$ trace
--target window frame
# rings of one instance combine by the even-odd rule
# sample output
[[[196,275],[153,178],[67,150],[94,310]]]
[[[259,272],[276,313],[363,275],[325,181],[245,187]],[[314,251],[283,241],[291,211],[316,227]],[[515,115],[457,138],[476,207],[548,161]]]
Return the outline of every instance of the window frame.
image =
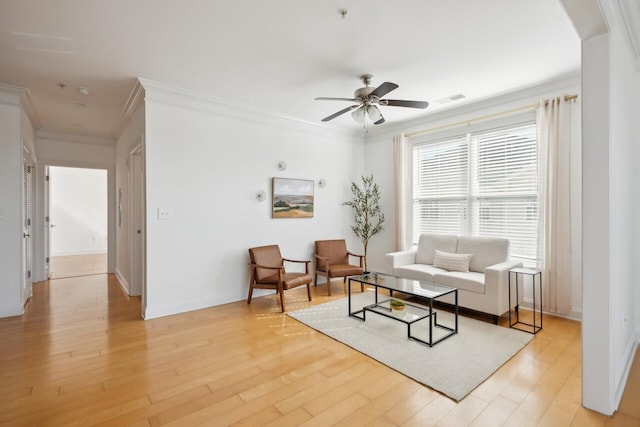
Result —
[[[512,254],[513,258],[522,260],[528,264],[536,261],[539,253],[538,249],[540,236],[540,190],[538,169],[540,161],[539,145],[535,110],[470,125],[463,128],[459,126],[445,131],[423,135],[412,140],[412,156],[416,155],[416,149],[422,146],[438,143],[462,137],[466,140],[467,148],[467,181],[466,193],[463,197],[451,196],[448,200],[456,200],[463,199],[464,209],[464,226],[453,232],[449,230],[442,232],[461,235],[491,235],[481,233],[480,226],[481,204],[483,200],[496,202],[498,205],[500,200],[521,199],[528,216],[533,215],[529,211],[534,210],[533,238],[529,233],[529,240],[533,239],[533,245],[527,245],[527,251],[520,254]],[[495,194],[491,195],[479,193],[478,186],[479,165],[478,160],[478,142],[472,143],[473,138],[477,139],[477,135],[512,127],[525,126],[533,126],[535,142],[535,179],[536,187],[534,196],[529,193]],[[413,182],[411,190],[412,222],[412,236],[413,244],[417,245],[417,239],[421,232],[417,227],[416,202],[420,200],[424,203],[431,201],[436,204],[438,200],[446,200],[448,197],[416,197],[416,186],[419,182]],[[412,176],[416,176],[416,171],[412,171]],[[535,209],[531,208],[531,203],[535,204]],[[411,165],[415,167],[415,158]],[[474,208],[478,211],[475,215]]]

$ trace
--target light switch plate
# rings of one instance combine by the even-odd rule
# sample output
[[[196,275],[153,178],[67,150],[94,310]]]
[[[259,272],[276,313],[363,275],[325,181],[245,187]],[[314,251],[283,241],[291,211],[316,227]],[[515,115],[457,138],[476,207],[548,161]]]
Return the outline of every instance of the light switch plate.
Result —
[[[170,208],[158,208],[158,219],[165,219],[163,220],[171,219],[172,217],[172,209]]]

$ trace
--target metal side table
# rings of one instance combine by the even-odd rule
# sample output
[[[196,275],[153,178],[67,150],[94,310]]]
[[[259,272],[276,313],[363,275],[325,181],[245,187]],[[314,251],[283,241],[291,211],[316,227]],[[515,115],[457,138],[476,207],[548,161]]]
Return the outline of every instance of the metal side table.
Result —
[[[542,281],[541,270],[526,268],[514,268],[509,271],[509,326],[529,333],[535,334],[542,329],[543,316],[542,311]],[[519,292],[520,284],[525,282],[523,276],[530,276],[532,285],[533,303],[532,311],[533,317],[533,322],[531,323],[520,321],[519,306]],[[512,284],[515,284],[515,321],[512,323],[511,296]],[[537,284],[539,298],[536,299],[536,282]],[[539,323],[536,322],[537,313],[539,316]],[[538,310],[536,310],[536,302],[538,302]]]

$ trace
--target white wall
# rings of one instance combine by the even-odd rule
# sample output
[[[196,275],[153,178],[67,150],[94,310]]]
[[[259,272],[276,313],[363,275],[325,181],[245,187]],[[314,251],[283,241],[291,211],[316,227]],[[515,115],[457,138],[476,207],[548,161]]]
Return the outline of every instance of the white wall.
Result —
[[[132,107],[134,110],[119,136],[116,148],[116,192],[122,190],[122,220],[116,229],[116,273],[124,289],[129,293],[131,278],[131,263],[129,247],[130,241],[130,233],[134,229],[130,226],[129,209],[130,204],[129,181],[129,155],[134,148],[138,145],[144,144],[145,116],[144,103],[139,103]],[[146,303],[143,300],[143,312]]]
[[[611,314],[613,347],[614,380],[616,399],[616,406],[620,399],[636,346],[637,329],[634,321],[638,312],[636,303],[637,285],[635,261],[637,241],[634,231],[637,213],[635,209],[635,182],[637,173],[638,158],[636,152],[640,134],[640,126],[638,122],[640,101],[640,73],[636,67],[635,60],[621,30],[620,16],[607,14],[611,26],[610,35],[610,129],[609,133],[610,155],[610,224],[611,237],[610,270],[611,296],[613,309]]]
[[[637,191],[634,186],[638,179],[637,164],[637,147],[640,76],[625,37],[618,2],[600,2],[608,24],[609,33],[583,41],[583,90],[585,97],[583,128],[584,211],[584,256],[583,263],[585,315],[583,325],[583,403],[586,407],[609,415],[617,409],[634,355],[638,338],[638,330],[632,319],[638,318],[638,283],[636,261],[638,257],[637,221],[636,217]]]
[[[97,253],[106,253],[108,240],[107,205],[107,170],[59,167],[51,167],[49,173],[51,222],[56,225],[51,231],[51,256]]]
[[[609,35],[607,34],[584,41],[582,45],[583,88],[583,289],[582,370],[583,374],[582,395],[583,406],[610,415],[614,409],[612,381],[612,347],[610,342],[611,314],[612,310],[610,274],[610,217],[609,134],[609,67],[607,59],[609,54]]]
[[[21,113],[18,97],[5,97],[0,92],[0,158],[0,317],[12,316],[21,314],[23,310],[22,299],[22,164]]]
[[[248,247],[278,243],[285,258],[312,259],[314,239],[346,238],[350,247],[357,251],[361,250],[350,230],[351,218],[349,210],[340,204],[350,197],[350,181],[359,179],[363,168],[364,145],[361,138],[329,132],[322,126],[301,123],[252,111],[244,111],[201,98],[194,100],[194,94],[183,95],[175,91],[147,87],[145,153],[146,159],[147,303],[145,319],[245,299],[248,288]],[[315,211],[313,219],[271,219],[271,180],[273,176],[327,181],[326,188],[315,187]],[[159,220],[157,214],[159,208],[172,210],[172,220]],[[268,193],[267,201],[258,202],[255,194],[261,190]],[[276,166],[281,159],[288,163],[287,171],[279,171]]]
[[[369,262],[373,269],[383,270],[385,266],[385,254],[394,250],[394,223],[395,219],[394,204],[394,156],[392,138],[394,134],[414,132],[420,130],[438,128],[534,104],[540,100],[570,94],[580,94],[579,78],[573,77],[530,88],[441,112],[408,123],[388,127],[381,131],[369,134],[366,141],[366,174],[373,173],[381,189],[383,206],[386,222],[385,231],[371,240]],[[577,103],[573,105],[572,141],[572,223],[574,227],[572,236],[573,258],[572,297],[570,318],[580,319],[582,314],[581,245],[581,163],[580,95]],[[466,125],[454,127],[447,127],[439,132],[459,132]],[[534,113],[530,111],[530,116],[535,117]],[[524,114],[520,111],[512,114]],[[494,118],[499,121],[505,118]]]

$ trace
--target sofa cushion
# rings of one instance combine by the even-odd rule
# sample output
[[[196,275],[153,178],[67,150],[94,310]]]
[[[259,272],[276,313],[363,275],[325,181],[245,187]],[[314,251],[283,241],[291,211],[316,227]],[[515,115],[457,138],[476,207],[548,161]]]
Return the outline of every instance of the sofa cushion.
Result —
[[[450,271],[469,272],[469,265],[473,255],[471,254],[459,254],[444,252],[435,249],[434,267],[438,267]]]
[[[416,280],[428,282],[433,282],[433,276],[434,274],[446,272],[447,271],[430,265],[422,264],[408,264],[410,265],[405,265],[394,268],[393,272],[394,276]]]
[[[502,238],[470,236],[461,236],[458,240],[457,253],[466,254],[473,254],[468,270],[483,273],[485,268],[503,262],[508,261],[509,257],[509,240]]]
[[[457,245],[458,237],[454,235],[448,235],[426,234],[420,234],[420,236],[415,259],[415,262],[419,264],[425,264],[434,265],[435,250],[439,250],[444,252],[455,253],[460,251],[456,251]]]
[[[447,286],[458,288],[458,289],[480,294],[484,294],[485,286],[485,277],[483,273],[471,272],[464,273],[460,272],[444,272],[440,273],[433,274],[433,279],[434,283]]]

